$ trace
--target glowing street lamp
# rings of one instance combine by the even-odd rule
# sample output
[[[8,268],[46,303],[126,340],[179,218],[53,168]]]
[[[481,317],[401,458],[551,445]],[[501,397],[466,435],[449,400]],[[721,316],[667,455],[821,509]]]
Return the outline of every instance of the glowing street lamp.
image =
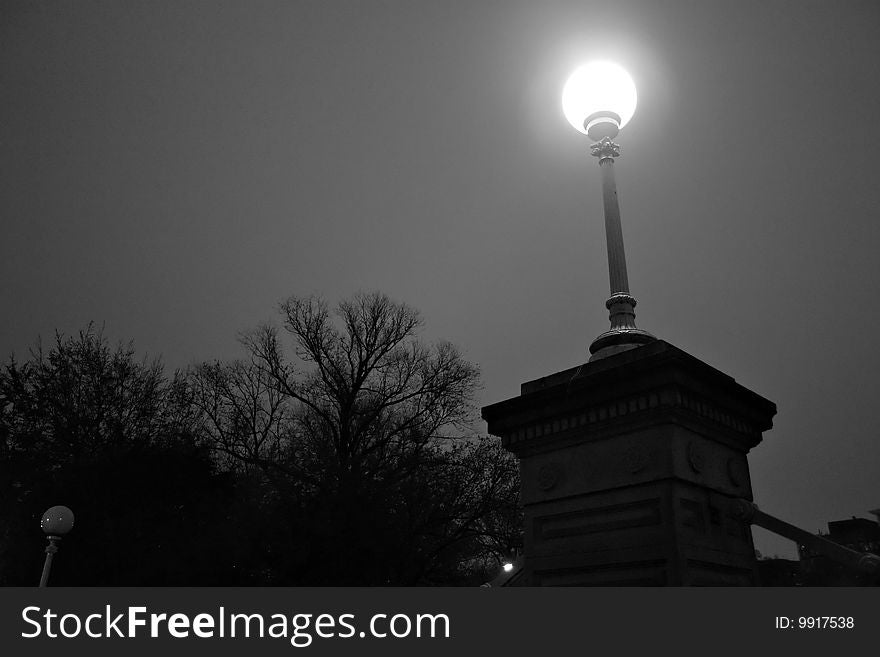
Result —
[[[591,361],[625,351],[656,340],[651,334],[636,327],[634,309],[636,301],[629,291],[619,207],[613,167],[615,157],[620,155],[620,146],[612,141],[633,116],[637,102],[636,88],[629,74],[621,67],[611,62],[595,61],[578,68],[569,78],[563,90],[562,101],[564,114],[574,128],[592,139],[591,154],[598,158],[601,170],[610,284],[610,296],[605,305],[610,312],[611,329],[597,337],[590,346]]]
[[[57,542],[72,529],[74,522],[74,514],[67,506],[53,506],[44,513],[41,522],[41,526],[48,539],[48,544],[45,550],[46,555],[39,587],[47,587],[49,576],[54,555],[58,550]]]
[[[633,116],[637,102],[636,88],[629,74],[619,66],[610,62],[598,61],[589,63],[577,69],[569,78],[563,90],[562,104],[565,115],[574,128],[597,141],[606,136],[613,139],[618,133],[619,129],[625,126]]]

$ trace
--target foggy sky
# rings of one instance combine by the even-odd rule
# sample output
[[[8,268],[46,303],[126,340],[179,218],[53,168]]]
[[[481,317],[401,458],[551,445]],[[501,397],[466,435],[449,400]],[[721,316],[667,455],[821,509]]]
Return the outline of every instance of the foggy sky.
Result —
[[[168,368],[241,355],[235,333],[276,317],[275,306],[288,295],[317,293],[334,302],[359,290],[378,289],[423,311],[427,339],[451,339],[483,370],[482,405],[518,395],[519,383],[586,362],[590,341],[607,328],[608,279],[599,172],[587,138],[571,129],[561,113],[560,94],[567,75],[581,62],[598,57],[615,60],[630,71],[640,94],[635,116],[622,132],[616,169],[631,290],[638,300],[637,325],[707,362],[779,405],[773,429],[750,455],[755,501],[764,509],[810,531],[880,506],[880,358],[878,354],[880,209],[880,6],[875,1],[457,2],[322,2],[3,2],[0,15],[0,355],[24,358],[39,334],[74,333],[94,320],[112,341],[132,339],[139,354],[161,355]],[[793,556],[794,545],[755,530],[757,548]]]

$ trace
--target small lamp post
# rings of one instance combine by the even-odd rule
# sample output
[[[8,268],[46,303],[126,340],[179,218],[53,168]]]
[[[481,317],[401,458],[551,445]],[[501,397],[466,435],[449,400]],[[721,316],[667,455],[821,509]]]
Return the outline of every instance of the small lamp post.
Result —
[[[610,296],[605,305],[610,312],[611,328],[597,337],[590,346],[591,361],[634,348],[655,340],[651,334],[636,327],[634,309],[636,302],[629,289],[617,192],[613,169],[614,159],[620,155],[620,146],[612,141],[633,116],[637,101],[635,85],[627,72],[612,62],[599,61],[589,63],[579,68],[570,76],[563,90],[562,102],[564,114],[573,127],[593,140],[590,153],[598,159],[601,170],[610,284]]]
[[[47,587],[48,580],[54,555],[58,550],[57,542],[72,529],[74,522],[74,514],[67,506],[53,506],[44,513],[41,522],[41,527],[47,536],[48,544],[45,550],[46,555],[39,587]]]

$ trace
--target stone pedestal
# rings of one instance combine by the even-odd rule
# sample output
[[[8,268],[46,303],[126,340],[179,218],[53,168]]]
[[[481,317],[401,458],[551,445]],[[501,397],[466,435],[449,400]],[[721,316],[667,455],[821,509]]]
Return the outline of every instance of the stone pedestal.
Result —
[[[750,526],[729,516],[728,503],[733,498],[753,499],[746,455],[771,427],[776,405],[735,382],[732,378],[662,340],[521,385],[520,396],[482,408],[490,432],[520,459],[525,526],[524,570],[517,583],[535,586],[572,585],[620,586],[625,585],[754,585],[757,576]]]

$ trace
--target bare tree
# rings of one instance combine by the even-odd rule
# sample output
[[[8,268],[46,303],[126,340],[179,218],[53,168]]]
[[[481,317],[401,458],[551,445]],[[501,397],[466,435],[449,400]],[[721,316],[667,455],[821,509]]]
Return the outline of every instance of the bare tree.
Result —
[[[338,304],[335,323],[324,301],[317,298],[292,298],[281,304],[285,330],[293,336],[296,363],[285,356],[276,328],[265,325],[241,337],[250,354],[250,361],[200,366],[193,375],[195,398],[210,424],[209,433],[220,451],[263,467],[287,469],[291,474],[306,475],[305,465],[314,460],[330,470],[338,485],[352,479],[401,474],[400,469],[413,460],[427,443],[449,435],[448,430],[462,427],[472,416],[472,396],[480,378],[477,368],[463,359],[453,345],[443,342],[428,347],[415,337],[422,322],[416,311],[375,292]]]
[[[281,457],[284,449],[284,434],[291,411],[289,397],[280,391],[263,370],[252,362],[235,361],[227,364],[218,362],[199,365],[190,372],[190,399],[201,412],[203,420],[202,433],[210,438],[212,446],[221,456],[225,466],[234,468],[240,465],[284,469]]]
[[[449,343],[426,344],[417,337],[423,321],[415,310],[380,293],[360,294],[330,309],[322,299],[292,297],[280,305],[284,332],[267,324],[240,336],[249,359],[229,364],[204,365],[192,371],[192,398],[203,414],[203,429],[220,453],[250,467],[257,467],[289,496],[291,518],[296,517],[298,535],[311,545],[312,554],[320,553],[325,582],[364,583],[408,583],[430,580],[429,574],[448,554],[475,549],[492,550],[511,539],[499,536],[500,517],[515,512],[515,465],[502,450],[492,450],[488,440],[478,441],[468,429],[480,372]],[[286,354],[280,337],[285,333],[293,339],[292,355]]]

